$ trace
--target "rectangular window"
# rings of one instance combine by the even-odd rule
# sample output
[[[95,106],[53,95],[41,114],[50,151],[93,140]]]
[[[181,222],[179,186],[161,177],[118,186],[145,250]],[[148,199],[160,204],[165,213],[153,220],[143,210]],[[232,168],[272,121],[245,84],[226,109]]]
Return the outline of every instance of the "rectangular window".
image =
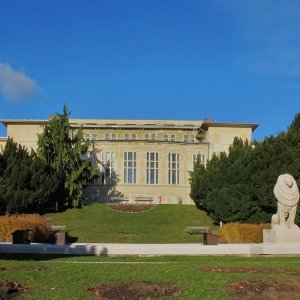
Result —
[[[170,140],[174,142],[175,140],[176,142],[176,138],[174,134],[171,134],[171,136]]]
[[[129,140],[129,134],[125,134],[124,136],[125,140]]]
[[[169,135],[168,134],[164,134],[164,141],[168,141],[169,139]]]
[[[184,135],[184,142],[187,143],[188,141],[188,135]]]
[[[158,184],[158,153],[152,152],[148,152],[147,155],[147,165],[146,170],[147,168],[146,183],[149,184]]]
[[[90,141],[98,139],[97,138],[97,134],[95,133],[85,133],[84,136],[85,141],[86,140],[90,140]]]
[[[123,165],[124,173],[124,177],[123,179],[125,184],[135,184],[136,182],[136,152],[124,152],[124,158]]]
[[[113,152],[102,152],[102,162],[101,160],[102,168],[100,178],[101,183],[104,184],[111,184],[115,183],[116,179],[116,175],[114,170],[115,162],[115,153]]]
[[[104,136],[105,141],[106,140],[109,140],[110,138],[109,134],[107,132]]]
[[[193,155],[193,167],[197,161],[198,160],[200,160],[200,163],[204,165],[206,164],[206,156],[207,155],[203,154],[198,153],[198,154]]]
[[[111,137],[112,140],[116,140],[116,134],[114,132],[112,135],[112,139]]]
[[[132,140],[136,140],[136,134],[132,134],[132,138],[131,136]]]
[[[180,163],[180,155],[175,153],[170,153],[169,156],[169,165],[168,169],[169,173],[169,184],[176,185],[180,184],[179,183],[179,179]]]
[[[144,135],[146,141],[147,140],[155,140],[156,139],[155,134],[148,134],[148,133]]]
[[[90,138],[90,134],[89,133],[85,133],[84,135],[84,139],[87,140],[91,139]]]

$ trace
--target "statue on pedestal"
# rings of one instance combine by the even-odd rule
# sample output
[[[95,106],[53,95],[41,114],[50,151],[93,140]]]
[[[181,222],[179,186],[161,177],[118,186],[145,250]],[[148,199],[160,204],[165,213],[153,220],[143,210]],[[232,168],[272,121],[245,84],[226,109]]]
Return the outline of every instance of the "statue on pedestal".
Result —
[[[264,243],[296,242],[300,242],[300,228],[294,223],[297,210],[297,205],[299,201],[299,190],[296,182],[294,178],[289,174],[283,174],[278,177],[277,182],[274,188],[274,192],[275,196],[278,201],[277,206],[277,213],[272,216],[271,225],[271,229],[263,231],[263,239]]]
[[[290,229],[294,224],[297,209],[297,205],[299,200],[299,192],[296,181],[290,174],[284,174],[279,176],[276,184],[274,188],[274,193],[278,201],[278,208],[277,213],[272,216],[272,225],[285,225]]]

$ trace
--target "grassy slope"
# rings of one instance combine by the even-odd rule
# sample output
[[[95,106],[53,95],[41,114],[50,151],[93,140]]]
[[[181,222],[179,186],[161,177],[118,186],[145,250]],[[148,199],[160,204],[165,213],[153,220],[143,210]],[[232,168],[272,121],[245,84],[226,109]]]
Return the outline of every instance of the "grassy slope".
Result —
[[[212,225],[212,221],[205,213],[198,210],[195,206],[177,205],[157,205],[150,211],[142,213],[124,213],[110,209],[104,204],[93,204],[80,209],[73,209],[62,213],[50,214],[46,215],[52,225],[66,225],[70,235],[74,237],[79,237],[77,242],[136,243],[174,243],[199,242],[202,237],[198,235],[190,236],[185,231],[185,227],[192,226],[202,226],[206,225],[211,226],[212,230],[218,228]]]

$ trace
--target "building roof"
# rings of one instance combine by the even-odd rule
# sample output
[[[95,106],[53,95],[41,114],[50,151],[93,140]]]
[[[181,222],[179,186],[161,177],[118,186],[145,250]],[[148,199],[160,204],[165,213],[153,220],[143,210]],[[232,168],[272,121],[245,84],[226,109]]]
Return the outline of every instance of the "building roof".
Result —
[[[147,128],[151,129],[168,128],[181,128],[192,129],[200,127],[203,121],[195,121],[173,120],[119,120],[107,119],[103,120],[99,119],[92,120],[86,119],[70,119],[70,123],[72,127],[79,127],[81,126],[85,128],[91,127],[108,128]]]
[[[209,127],[221,127],[244,128],[252,128],[252,132],[253,131],[258,127],[258,124],[252,123],[234,123],[216,122],[208,122],[204,121],[201,125],[201,127],[200,128],[204,130],[208,130]]]
[[[11,124],[33,124],[31,125],[41,124],[41,125],[46,123],[49,121],[47,120],[42,120],[24,119],[2,119],[0,122],[1,123],[6,127]]]
[[[170,128],[179,129],[195,129],[200,128],[207,131],[209,127],[221,127],[252,128],[253,132],[258,126],[258,124],[252,123],[233,123],[217,122],[213,122],[209,119],[205,119],[204,121],[186,120],[131,120],[101,119],[69,119],[70,124],[72,128],[77,128],[81,127],[85,128],[145,128],[154,129],[165,128],[172,129]],[[46,124],[50,120],[14,119],[4,119],[0,121],[5,126],[12,124],[19,124],[42,125]]]
[[[151,129],[156,128],[156,129],[163,128],[173,128],[192,129],[200,127],[203,121],[179,120],[126,120],[104,119],[69,119],[70,125],[74,128],[78,128],[82,126],[84,128],[147,128]],[[0,122],[6,126],[13,124],[24,124],[41,125],[46,124],[49,120],[34,120],[9,119],[5,120],[0,120]]]

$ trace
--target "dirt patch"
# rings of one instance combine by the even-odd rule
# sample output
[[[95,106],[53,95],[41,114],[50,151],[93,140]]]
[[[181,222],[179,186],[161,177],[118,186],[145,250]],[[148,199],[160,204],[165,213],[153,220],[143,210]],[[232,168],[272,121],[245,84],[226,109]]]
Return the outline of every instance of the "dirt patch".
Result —
[[[153,209],[154,205],[148,204],[108,204],[108,207],[114,210],[117,210],[122,212],[131,213],[136,213],[145,212],[150,210]]]
[[[90,292],[96,297],[111,300],[137,300],[150,299],[158,297],[174,297],[178,295],[180,290],[177,286],[165,284],[148,282],[142,281],[137,282],[133,282],[113,284],[107,285],[109,284],[102,285],[98,287],[86,289]]]
[[[283,274],[287,275],[300,276],[300,271],[296,270],[275,269],[267,269],[249,268],[206,268],[202,269],[203,272],[222,273],[258,273],[277,274]]]
[[[231,291],[233,300],[241,300],[239,299],[248,300],[274,300],[278,299],[283,300],[299,299],[300,291],[300,282],[290,281],[282,281],[260,280],[253,281],[245,281],[231,282],[230,287]]]
[[[15,282],[10,281],[6,280],[0,280],[0,299],[3,300],[8,300],[15,299],[21,294],[26,292],[27,290],[28,289],[24,286]]]

